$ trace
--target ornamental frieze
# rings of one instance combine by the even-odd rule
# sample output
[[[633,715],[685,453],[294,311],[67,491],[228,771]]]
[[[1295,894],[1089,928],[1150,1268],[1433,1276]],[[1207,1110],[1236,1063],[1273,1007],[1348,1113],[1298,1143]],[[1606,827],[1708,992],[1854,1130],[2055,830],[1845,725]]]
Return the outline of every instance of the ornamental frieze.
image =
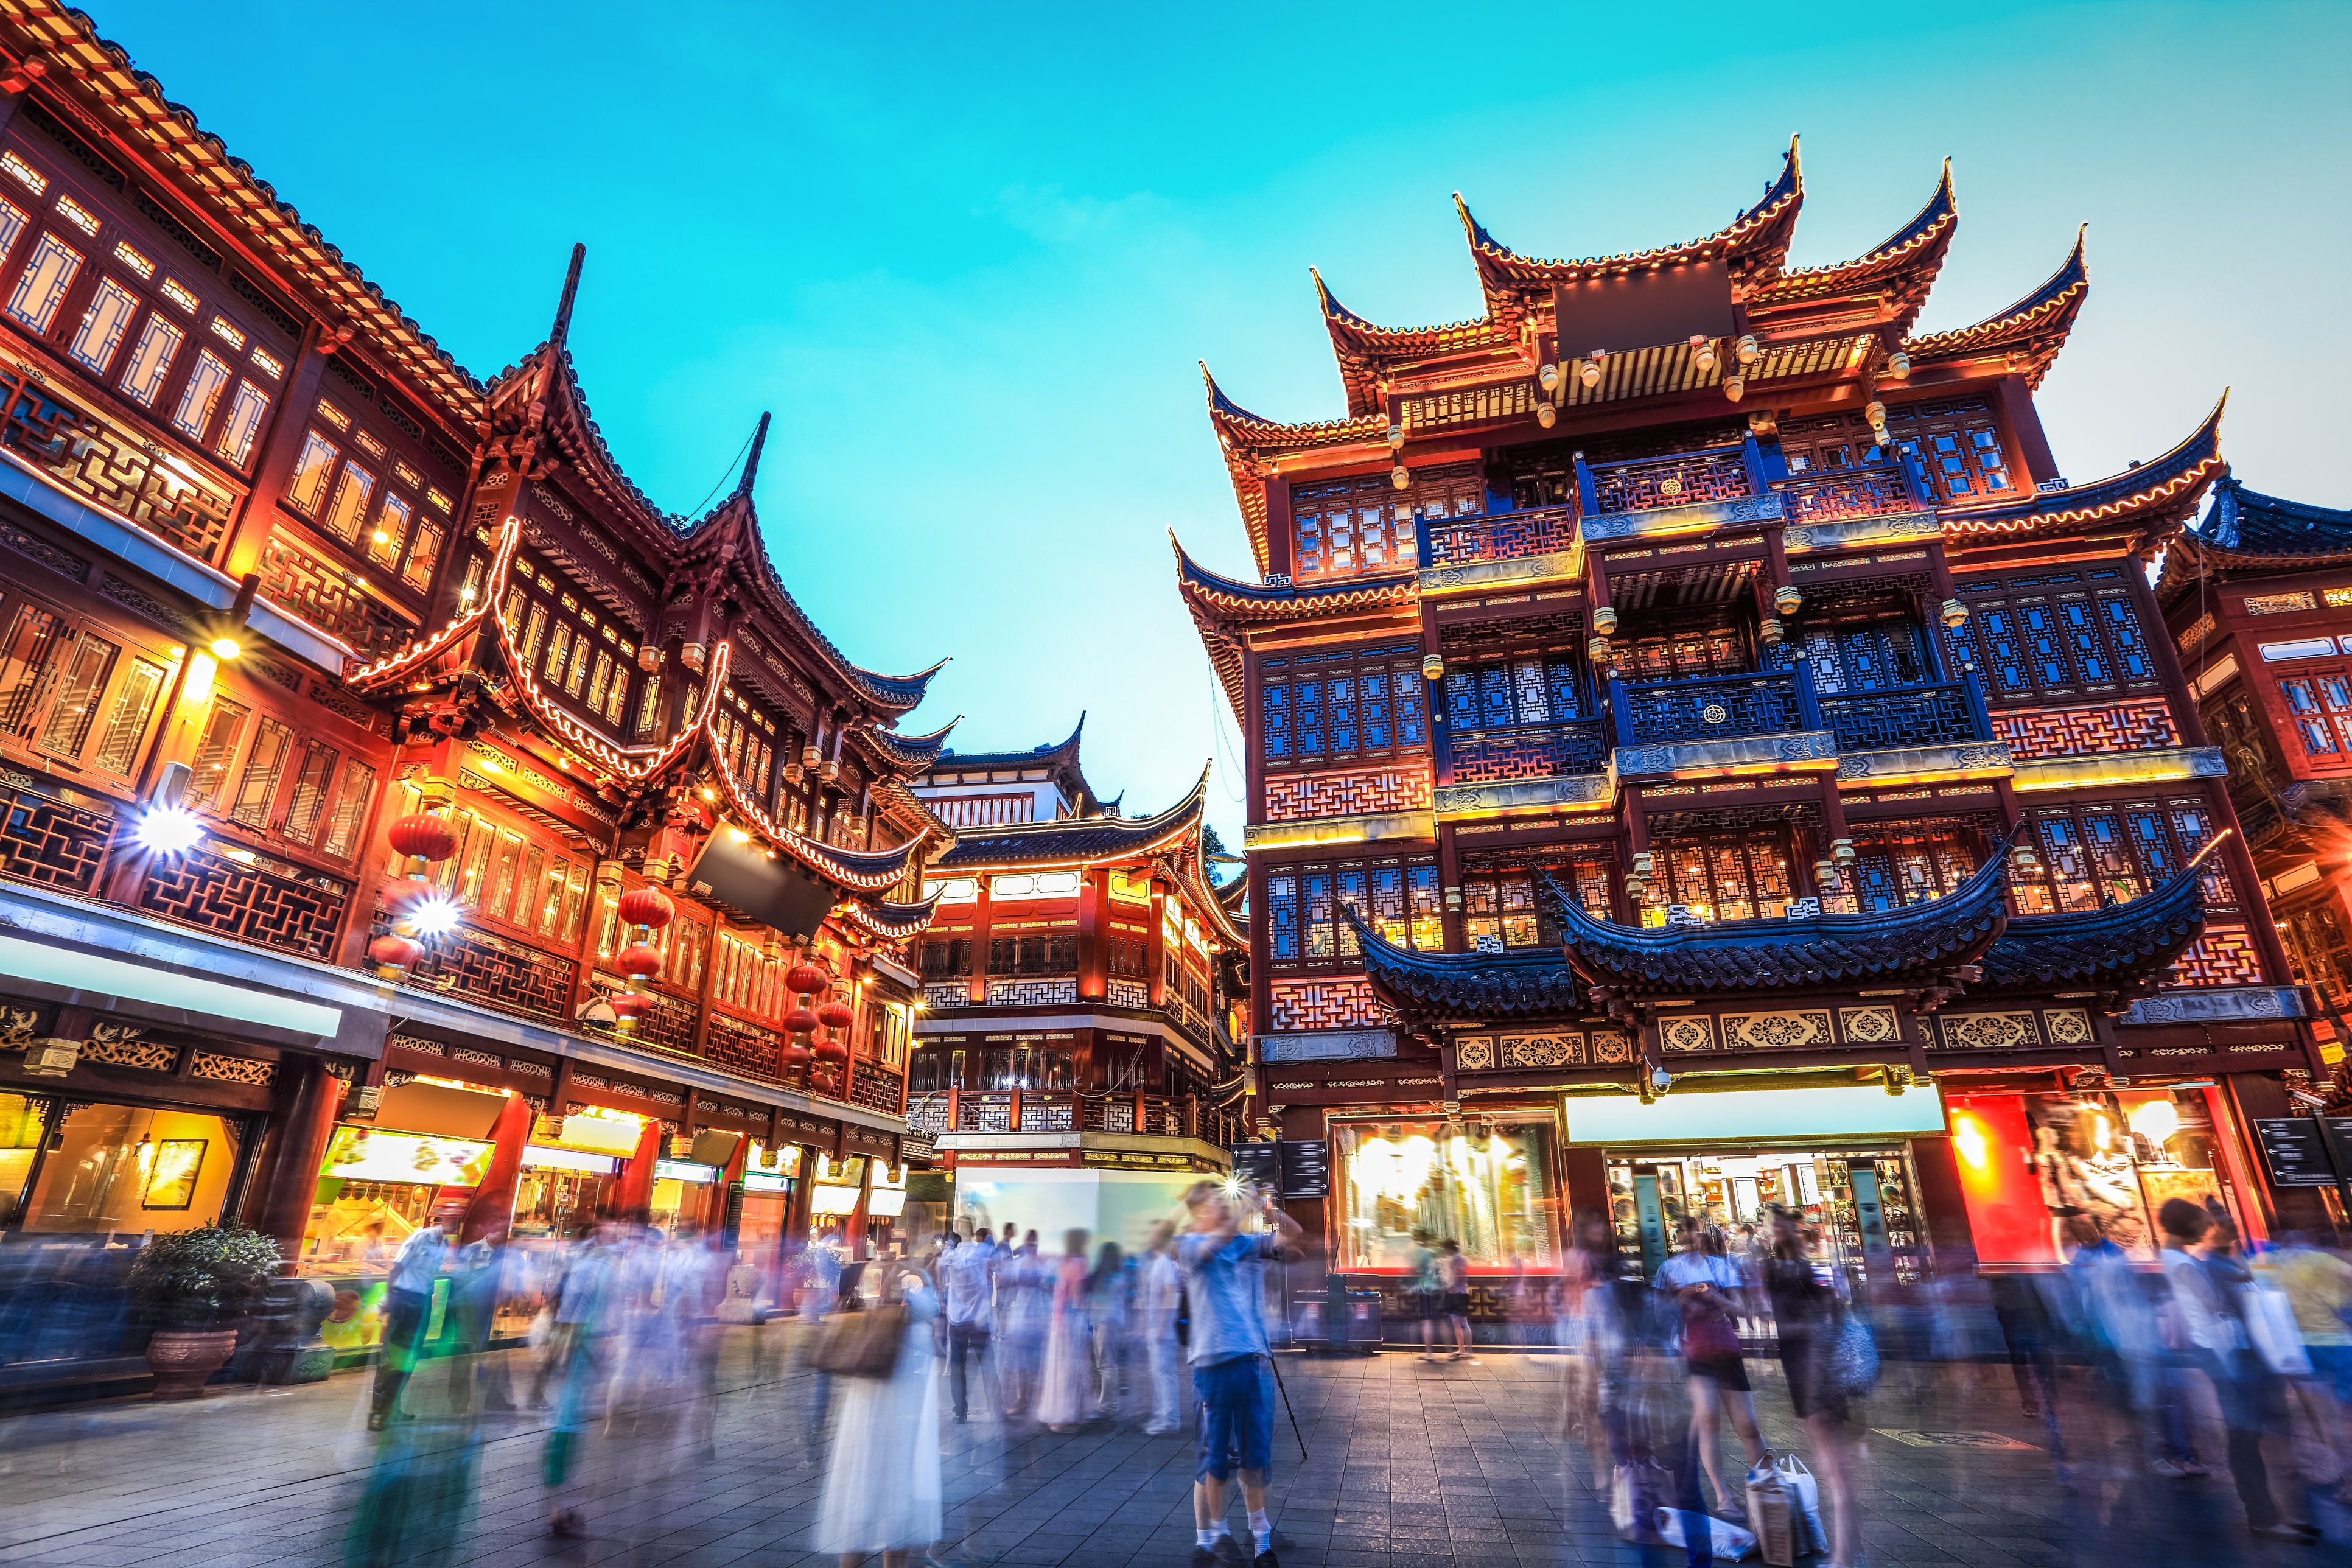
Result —
[[[1784,499],[1778,492],[1731,500],[1594,515],[1582,520],[1580,532],[1587,541],[1687,532],[1729,525],[1779,521],[1784,516]]]

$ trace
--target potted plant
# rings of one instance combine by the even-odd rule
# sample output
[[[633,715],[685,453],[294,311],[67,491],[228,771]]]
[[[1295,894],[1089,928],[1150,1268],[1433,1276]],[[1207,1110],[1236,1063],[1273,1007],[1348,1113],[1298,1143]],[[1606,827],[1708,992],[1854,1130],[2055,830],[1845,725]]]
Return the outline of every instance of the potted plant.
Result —
[[[277,1241],[248,1228],[215,1225],[154,1237],[139,1250],[127,1279],[130,1296],[155,1326],[145,1352],[158,1400],[201,1398],[206,1383],[236,1347],[236,1322],[280,1266]]]

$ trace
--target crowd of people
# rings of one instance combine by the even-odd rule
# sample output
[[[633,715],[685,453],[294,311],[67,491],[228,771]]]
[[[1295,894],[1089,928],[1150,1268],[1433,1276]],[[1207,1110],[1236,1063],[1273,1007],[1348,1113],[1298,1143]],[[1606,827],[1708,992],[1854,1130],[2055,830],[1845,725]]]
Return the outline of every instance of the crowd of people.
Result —
[[[535,1280],[544,1300],[524,1351],[488,1353],[489,1307],[512,1289],[513,1255],[493,1239],[459,1246],[441,1221],[412,1235],[391,1260],[383,1347],[364,1404],[374,1463],[351,1540],[353,1562],[429,1561],[419,1530],[447,1539],[467,1515],[481,1416],[507,1409],[543,1413],[540,1476],[553,1535],[586,1531],[592,1500],[712,1453],[720,1345],[729,1327],[770,1316],[802,1326],[751,1337],[754,1384],[806,1376],[805,1460],[824,1472],[807,1550],[887,1565],[950,1561],[941,1455],[953,1426],[983,1423],[1003,1437],[1118,1425],[1195,1440],[1193,1563],[1275,1567],[1278,1538],[1266,1511],[1276,1405],[1266,1283],[1286,1256],[1305,1268],[1297,1226],[1264,1193],[1203,1180],[1130,1251],[1072,1229],[1049,1252],[1036,1231],[963,1221],[879,1257],[823,1235],[781,1271],[751,1269],[706,1237],[608,1222],[584,1228]],[[1943,1273],[1897,1288],[1826,1253],[1800,1214],[1779,1209],[1737,1236],[1690,1216],[1658,1268],[1635,1266],[1600,1216],[1580,1219],[1570,1248],[1553,1263],[1480,1278],[1506,1301],[1501,1322],[1481,1321],[1486,1344],[1558,1355],[1559,1431],[1581,1436],[1622,1532],[1709,1556],[1707,1518],[1755,1527],[1754,1488],[1793,1485],[1801,1525],[1829,1568],[1859,1568],[1866,1400],[1937,1398],[2005,1374],[2065,1485],[2120,1465],[2138,1485],[2191,1486],[2221,1460],[2254,1536],[2308,1543],[2322,1505],[2352,1503],[2352,1261],[2298,1235],[2249,1248],[2221,1211],[2177,1199],[2160,1208],[2161,1253],[2135,1255],[2078,1215],[2063,1269],[1983,1277],[1960,1246],[1938,1248]],[[1472,1359],[1467,1260],[1445,1237],[1423,1237],[1396,1299],[1417,1319],[1423,1360]],[[470,1356],[425,1354],[436,1285],[446,1280],[446,1314]],[[1238,1480],[1246,1527],[1228,1528],[1228,1489]],[[1789,1417],[1759,1414],[1759,1389]],[[1776,1453],[1765,1427],[1797,1438]]]

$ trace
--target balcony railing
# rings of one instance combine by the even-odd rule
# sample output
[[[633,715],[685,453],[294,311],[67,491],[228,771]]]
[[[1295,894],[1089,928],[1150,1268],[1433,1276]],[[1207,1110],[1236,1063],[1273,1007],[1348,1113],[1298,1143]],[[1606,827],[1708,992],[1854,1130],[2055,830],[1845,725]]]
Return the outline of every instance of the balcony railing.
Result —
[[[1456,785],[1598,773],[1607,765],[1608,746],[1602,721],[1596,719],[1484,731],[1438,731],[1435,760],[1439,784]]]
[[[556,1020],[569,1020],[579,968],[575,960],[545,952],[463,923],[446,934],[427,943],[427,952],[411,973],[415,983],[433,984],[471,1002]],[[390,930],[389,920],[380,914],[373,936]]]
[[[1992,739],[1981,690],[1972,675],[1962,681],[1906,686],[1871,691],[1819,694],[1816,700],[1822,727],[1832,730],[1841,752],[1958,743]]]
[[[86,894],[93,891],[115,827],[116,807],[112,802],[0,764],[0,873],[65,891]]]
[[[1569,551],[1575,538],[1577,513],[1573,507],[1553,507],[1472,518],[1418,523],[1419,559],[1423,568],[1434,568],[1539,556]]]
[[[1820,723],[1809,680],[1801,668],[1798,671],[1706,677],[1612,686],[1612,699],[1619,744],[1706,740],[1817,729]]]
[[[1759,492],[1760,463],[1753,439],[1742,446],[1596,465],[1578,464],[1579,489],[1588,514],[1623,512],[1734,500]]]
[[[78,494],[121,515],[198,559],[212,563],[227,529],[231,495],[202,475],[196,465],[170,452],[148,437],[63,399],[53,388],[20,371],[0,377],[0,395],[6,398],[5,417],[0,417],[0,440]]]
[[[1158,1136],[1195,1138],[1226,1147],[1242,1134],[1240,1119],[1197,1098],[1127,1094],[1094,1096],[1051,1090],[978,1090],[961,1089],[909,1095],[906,1112],[910,1129],[933,1132],[1057,1132],[1078,1131],[1139,1132]]]
[[[1927,510],[1933,504],[1907,466],[1890,463],[1832,473],[1810,474],[1787,479],[1775,486],[1784,498],[1784,512],[1789,523],[1815,523]]]

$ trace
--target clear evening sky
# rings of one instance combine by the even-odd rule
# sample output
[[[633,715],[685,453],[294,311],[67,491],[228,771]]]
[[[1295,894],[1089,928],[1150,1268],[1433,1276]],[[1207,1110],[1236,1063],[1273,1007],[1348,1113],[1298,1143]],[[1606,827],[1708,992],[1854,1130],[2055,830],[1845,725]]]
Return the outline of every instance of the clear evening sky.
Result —
[[[1706,233],[1759,195],[1799,131],[1809,194],[1791,262],[1810,266],[1859,254],[1912,216],[1952,156],[1962,223],[1922,326],[1958,326],[1995,311],[2048,276],[2088,221],[2091,302],[2040,399],[2062,468],[2079,480],[2157,455],[2233,385],[2224,450],[2252,488],[2352,506],[2340,436],[2352,407],[2339,315],[2347,272],[2351,11],[2341,5],[1214,6],[315,5],[89,1],[101,32],[123,46],[472,371],[487,378],[543,337],[571,242],[590,247],[572,345],[596,416],[626,471],[667,510],[695,511],[722,480],[762,408],[778,415],[757,495],[777,563],[802,604],[856,660],[894,672],[954,655],[909,731],[966,714],[955,741],[971,750],[1057,741],[1087,709],[1088,773],[1132,813],[1161,807],[1223,747],[1212,813],[1238,841],[1238,742],[1172,584],[1170,527],[1211,567],[1249,576],[1247,542],[1202,408],[1196,358],[1246,407],[1288,420],[1344,412],[1307,266],[1359,313],[1398,327],[1473,317],[1479,296],[1447,194],[1458,187],[1497,239],[1529,255],[1589,257]]]

